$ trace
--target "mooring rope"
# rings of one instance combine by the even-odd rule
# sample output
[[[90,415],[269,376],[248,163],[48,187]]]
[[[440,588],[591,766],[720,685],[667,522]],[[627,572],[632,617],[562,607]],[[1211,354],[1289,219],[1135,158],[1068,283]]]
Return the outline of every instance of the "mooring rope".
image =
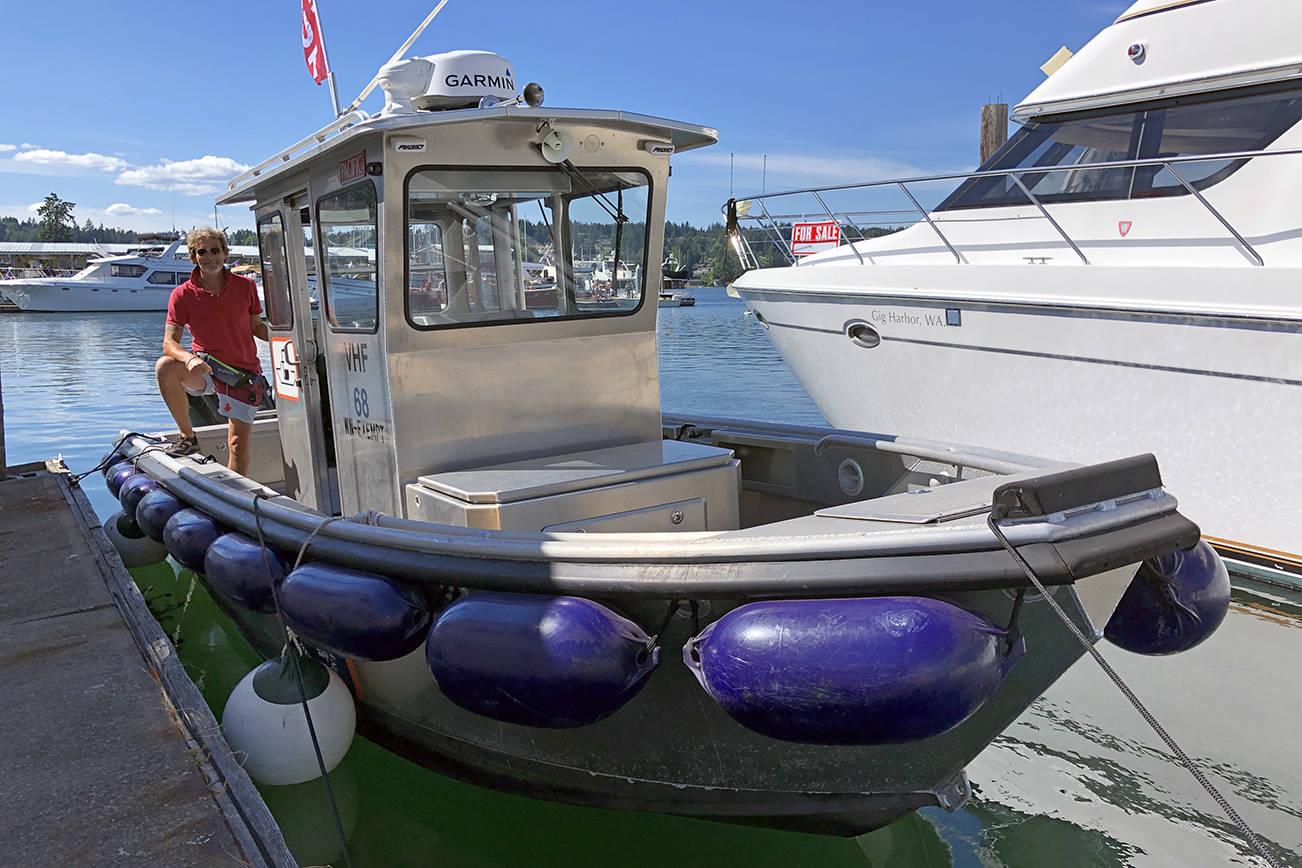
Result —
[[[301,704],[341,845],[346,865],[351,868],[347,837],[333,792],[308,704],[297,654],[289,654],[291,643],[301,648],[285,621],[270,563],[271,555],[265,541],[258,506],[261,500],[268,499],[268,495],[259,492],[254,495],[253,506],[253,516],[266,572],[268,577],[277,620],[282,632],[282,657],[289,657],[292,661]],[[339,517],[327,516],[311,532],[300,547],[294,568],[299,566],[311,540],[324,526]]]
[[[1245,837],[1250,847],[1273,868],[1282,868],[1281,864],[1268,853],[1260,838],[1246,823],[1225,797],[1216,788],[1193,760],[1189,757],[1125,682],[1050,595],[1031,566],[1002,533],[993,514],[987,518],[987,525],[1005,550],[1011,555],[1042,597],[1145,720],[1198,782],[1212,797]]]
[[[128,438],[137,437],[150,440],[152,444],[161,444],[166,442],[166,438],[160,438],[136,432],[130,432],[120,435],[108,452],[95,466],[85,472],[69,476],[69,484],[76,488],[82,479],[98,471],[105,469],[113,463],[113,459],[118,455],[117,450]],[[124,456],[119,457],[118,460],[128,460],[134,463],[143,452],[151,450],[155,447],[151,445],[146,447],[134,457],[129,459]]]

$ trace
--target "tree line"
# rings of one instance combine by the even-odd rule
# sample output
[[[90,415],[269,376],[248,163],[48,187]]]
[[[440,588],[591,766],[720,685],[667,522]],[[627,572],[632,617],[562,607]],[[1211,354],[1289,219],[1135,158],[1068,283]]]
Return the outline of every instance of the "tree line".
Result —
[[[0,217],[0,241],[19,242],[119,243],[129,244],[138,242],[140,234],[133,230],[107,227],[102,223],[95,225],[89,218],[79,225],[73,214],[76,203],[65,200],[51,192],[37,209],[37,216],[23,220],[13,217]],[[257,234],[251,229],[227,229],[226,234],[230,245],[257,245]],[[157,235],[175,230],[159,229]]]

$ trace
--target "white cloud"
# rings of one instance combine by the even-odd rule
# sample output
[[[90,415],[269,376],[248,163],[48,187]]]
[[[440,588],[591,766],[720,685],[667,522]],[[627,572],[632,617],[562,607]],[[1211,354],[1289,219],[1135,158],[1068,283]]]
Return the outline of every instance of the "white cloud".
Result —
[[[17,146],[10,144],[0,144],[0,152],[7,152],[17,150]]]
[[[125,203],[115,203],[108,206],[104,209],[104,213],[112,217],[145,216],[160,215],[162,211],[156,208],[138,208]]]
[[[50,166],[64,166],[74,168],[108,171],[119,171],[130,165],[122,159],[95,153],[77,154],[70,154],[64,151],[44,149],[21,151],[13,157],[13,161]]]
[[[116,184],[142,186],[148,189],[179,192],[191,195],[201,195],[219,192],[228,180],[246,171],[249,167],[230,158],[207,155],[200,158],[183,161],[164,160],[158,165],[135,168],[123,171],[116,180]]]
[[[26,220],[35,216],[37,209],[44,202],[36,202],[29,204],[0,204],[0,217],[12,217],[20,220]]]

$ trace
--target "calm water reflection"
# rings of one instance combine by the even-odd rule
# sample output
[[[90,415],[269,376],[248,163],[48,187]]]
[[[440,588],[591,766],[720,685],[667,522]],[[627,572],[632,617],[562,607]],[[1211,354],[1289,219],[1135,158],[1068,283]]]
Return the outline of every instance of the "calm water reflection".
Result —
[[[353,865],[685,866],[1172,866],[1261,865],[1214,803],[1176,762],[1095,665],[1083,660],[969,768],[977,797],[954,815],[931,809],[856,840],[813,837],[659,816],[569,807],[493,793],[430,774],[359,739],[334,778]],[[1295,732],[1302,717],[1302,682],[1297,663],[1302,645],[1302,599],[1239,591],[1225,626],[1202,647],[1172,658],[1147,659],[1105,646],[1105,655],[1272,849],[1280,863],[1302,867],[1302,761]],[[152,363],[161,346],[162,314],[60,315],[0,314],[0,378],[9,464],[63,455],[76,472],[93,465],[119,430],[159,430],[171,424],[153,384]],[[822,418],[769,344],[762,328],[719,288],[696,289],[696,307],[662,309],[659,339],[663,404],[670,411],[821,424]],[[228,692],[257,659],[191,578],[164,565],[143,570],[137,579],[208,700],[219,711]],[[263,791],[302,864],[343,863],[320,783]],[[87,493],[103,517],[117,508],[97,475],[88,479]]]

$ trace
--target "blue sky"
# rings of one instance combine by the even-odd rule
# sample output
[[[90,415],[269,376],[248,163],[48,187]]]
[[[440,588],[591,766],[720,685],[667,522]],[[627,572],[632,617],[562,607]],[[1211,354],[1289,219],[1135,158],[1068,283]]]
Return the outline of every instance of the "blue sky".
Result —
[[[515,66],[517,82],[539,81],[551,106],[624,109],[718,128],[721,142],[712,148],[675,156],[668,218],[700,225],[715,222],[729,193],[731,153],[737,194],[970,168],[976,163],[980,105],[997,100],[1015,104],[1044,78],[1038,67],[1063,44],[1076,51],[1130,4],[1097,0],[1013,0],[902,2],[663,0],[657,3],[451,0],[406,56],[464,48],[495,50]],[[230,0],[221,4],[60,0],[13,3],[7,11],[5,49],[0,54],[0,81],[7,82],[5,120],[0,126],[0,215],[26,218],[50,191],[76,203],[75,218],[140,230],[211,224],[214,193],[227,179],[323,126],[333,117],[328,85],[314,85],[302,59],[299,0]],[[413,0],[317,0],[342,104],[350,102],[435,5]],[[249,211],[232,207],[219,211],[222,225],[252,227]],[[382,102],[377,90],[362,107],[377,112]]]

